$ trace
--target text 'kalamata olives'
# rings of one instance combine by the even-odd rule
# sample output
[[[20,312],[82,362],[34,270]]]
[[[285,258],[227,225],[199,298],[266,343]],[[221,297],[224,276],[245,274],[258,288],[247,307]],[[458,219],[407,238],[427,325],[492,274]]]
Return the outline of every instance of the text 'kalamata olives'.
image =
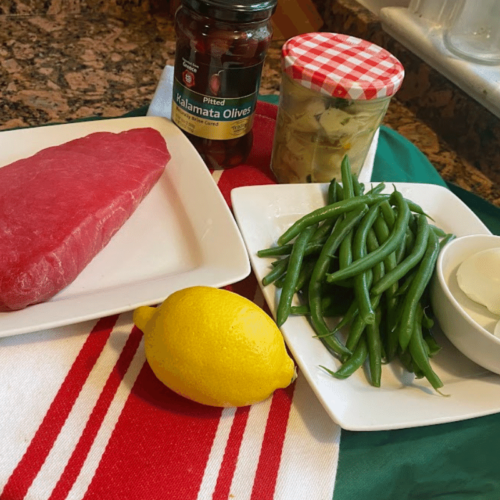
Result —
[[[272,35],[270,18],[276,6],[277,0],[260,1],[246,0],[237,3],[227,0],[184,0],[176,15],[176,53],[172,102],[172,119],[185,133],[211,169],[231,168],[245,161],[252,147],[252,133],[253,117],[257,100],[263,63]]]

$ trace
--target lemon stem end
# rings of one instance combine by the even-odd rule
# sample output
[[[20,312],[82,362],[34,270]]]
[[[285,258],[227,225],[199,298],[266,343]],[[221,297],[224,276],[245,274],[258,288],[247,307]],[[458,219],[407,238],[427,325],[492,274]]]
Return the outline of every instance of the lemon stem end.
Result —
[[[141,306],[134,311],[133,316],[133,321],[136,326],[144,333],[146,333],[147,325],[155,313],[157,308],[146,306]]]

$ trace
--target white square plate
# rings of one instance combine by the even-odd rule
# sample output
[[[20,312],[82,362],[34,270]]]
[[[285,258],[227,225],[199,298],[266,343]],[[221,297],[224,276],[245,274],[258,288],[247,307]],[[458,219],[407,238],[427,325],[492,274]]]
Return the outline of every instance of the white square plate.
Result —
[[[221,287],[244,278],[251,272],[246,249],[233,217],[219,190],[202,159],[181,131],[167,119],[158,117],[137,117],[85,122],[19,130],[0,133],[0,166],[4,166],[18,159],[30,156],[44,148],[61,144],[97,131],[119,132],[140,127],[152,127],[159,131],[166,140],[171,157],[163,175],[134,213],[107,245],[71,284],[50,300],[19,311],[0,313],[0,337],[65,325],[130,310],[139,306],[159,303],[175,290],[194,285]]]
[[[340,366],[340,362],[330,355],[318,339],[313,338],[314,333],[306,317],[291,316],[282,327],[283,335],[299,367],[330,416],[342,427],[349,430],[368,431],[405,428],[450,422],[500,412],[500,377],[485,370],[463,356],[440,331],[436,332],[442,350],[431,362],[444,384],[443,393],[450,397],[444,397],[434,392],[426,380],[416,380],[396,363],[383,366],[381,389],[372,387],[361,369],[347,380],[338,380],[325,373],[318,365],[323,365],[334,371]],[[303,215],[325,204],[327,184],[289,184],[237,188],[232,191],[232,205],[239,226],[248,249],[252,266],[259,281],[269,272],[272,259],[257,258],[256,251],[275,245],[279,236],[295,221]],[[463,202],[447,189],[436,185],[396,183],[396,188],[407,198],[419,204],[435,221],[436,225],[458,237],[470,234],[490,234],[487,228]],[[274,315],[277,295],[274,285],[263,288],[264,295]],[[386,192],[392,192],[392,184],[386,188]]]

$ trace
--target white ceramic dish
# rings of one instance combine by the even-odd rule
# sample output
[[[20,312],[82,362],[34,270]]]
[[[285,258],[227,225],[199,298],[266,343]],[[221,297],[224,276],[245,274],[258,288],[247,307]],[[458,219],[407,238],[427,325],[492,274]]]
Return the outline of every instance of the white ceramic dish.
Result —
[[[319,368],[321,364],[335,371],[340,363],[331,356],[317,339],[313,338],[314,332],[304,317],[290,317],[282,328],[285,339],[299,366],[301,374],[306,378],[332,419],[346,429],[364,431],[405,428],[450,422],[500,412],[500,377],[475,364],[459,352],[440,331],[435,331],[439,342],[443,347],[441,353],[433,359],[433,367],[444,383],[444,393],[451,397],[443,397],[434,392],[426,380],[416,380],[396,363],[383,367],[382,387],[378,389],[370,386],[364,374],[360,370],[347,380],[336,380]],[[274,185],[237,188],[232,193],[233,210],[248,249],[252,266],[259,281],[269,270],[271,260],[257,258],[256,252],[275,243],[278,237],[299,217],[324,204],[327,185],[310,184],[306,185]],[[408,198],[420,204],[435,221],[436,225],[459,236],[471,234],[490,234],[488,230],[472,211],[447,189],[434,185],[396,183],[396,187]],[[263,288],[264,295],[274,315],[276,290],[273,285]],[[392,191],[392,185],[388,185],[387,192]]]
[[[98,131],[119,132],[138,127],[154,127],[164,136],[172,157],[163,175],[132,216],[105,247],[84,270],[75,281],[50,300],[19,311],[0,313],[0,337],[65,325],[130,310],[138,306],[159,303],[171,293],[181,288],[194,285],[223,286],[241,280],[251,272],[247,252],[233,217],[202,159],[179,129],[167,119],[156,117],[137,117],[48,126],[0,133],[0,167],[44,149]]]
[[[492,235],[471,235],[454,240],[442,251],[438,259],[435,276],[431,285],[431,297],[436,316],[442,329],[451,342],[464,354],[478,364],[500,375],[500,339],[494,335],[495,328],[500,319],[498,315],[491,313],[486,307],[471,300],[459,287],[457,277],[457,270],[461,263],[474,254],[490,248],[500,248],[500,237]]]

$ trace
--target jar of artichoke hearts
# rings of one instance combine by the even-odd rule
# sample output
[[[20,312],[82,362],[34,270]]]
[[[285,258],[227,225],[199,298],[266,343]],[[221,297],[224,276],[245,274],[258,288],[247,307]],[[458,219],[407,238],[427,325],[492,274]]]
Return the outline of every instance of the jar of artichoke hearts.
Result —
[[[277,0],[184,0],[176,13],[176,56],[175,60],[172,111],[172,119],[185,133],[210,168],[221,169],[233,167],[244,161],[251,150],[253,138],[252,133],[253,118],[258,95],[263,64],[272,36],[271,17],[277,5]]]
[[[328,182],[335,177],[339,178],[341,162],[344,156],[348,155],[353,173],[359,175],[374,136],[387,110],[391,98],[401,86],[404,75],[404,68],[397,59],[383,48],[369,42],[350,36],[331,33],[310,33],[292,38],[285,43],[282,50],[282,81],[278,114],[273,149],[271,167],[279,183],[295,183]]]

